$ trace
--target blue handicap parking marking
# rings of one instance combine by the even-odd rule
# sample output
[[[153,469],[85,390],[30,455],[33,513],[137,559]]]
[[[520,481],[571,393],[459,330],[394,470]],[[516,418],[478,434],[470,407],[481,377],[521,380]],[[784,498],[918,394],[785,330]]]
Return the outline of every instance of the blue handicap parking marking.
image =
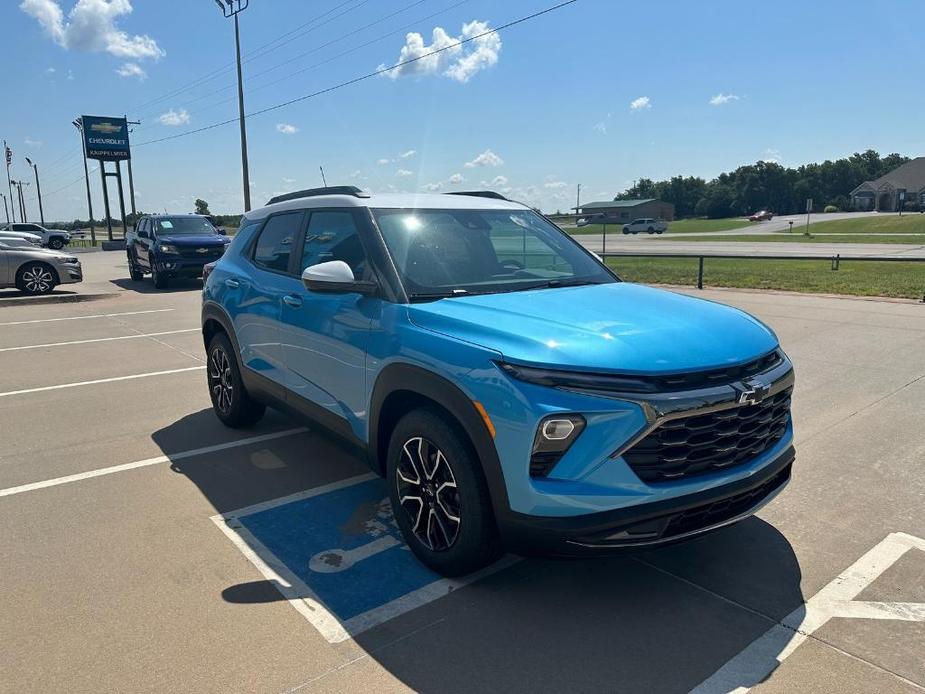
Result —
[[[419,563],[402,539],[392,515],[385,481],[375,478],[315,495],[296,499],[249,513],[235,514],[237,522],[296,577],[305,584],[340,623],[384,606],[443,579]]]

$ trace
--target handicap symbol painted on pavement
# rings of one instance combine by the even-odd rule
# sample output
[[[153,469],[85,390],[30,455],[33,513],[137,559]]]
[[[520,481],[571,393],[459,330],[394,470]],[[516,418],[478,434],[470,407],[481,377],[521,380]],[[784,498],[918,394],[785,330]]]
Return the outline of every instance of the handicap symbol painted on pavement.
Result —
[[[462,579],[445,579],[420,564],[403,540],[392,514],[385,481],[373,475],[364,475],[301,493],[213,517],[215,522],[268,579],[274,582],[286,598],[331,642],[340,641],[404,612],[443,596],[463,585],[511,564],[515,560],[507,558],[487,569]]]

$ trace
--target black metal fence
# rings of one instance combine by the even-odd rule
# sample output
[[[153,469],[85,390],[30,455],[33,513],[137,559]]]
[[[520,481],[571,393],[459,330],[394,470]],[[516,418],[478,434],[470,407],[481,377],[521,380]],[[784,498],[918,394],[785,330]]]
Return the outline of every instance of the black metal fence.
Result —
[[[809,261],[831,261],[831,270],[838,271],[841,262],[886,262],[925,263],[925,257],[879,256],[843,256],[839,254],[832,256],[808,255],[763,255],[680,253],[644,253],[604,252],[597,255],[606,260],[612,258],[651,258],[664,259],[668,258],[698,260],[698,268],[696,288],[703,289],[704,268],[706,259],[740,260]],[[921,302],[925,303],[925,279],[923,279],[923,298]]]

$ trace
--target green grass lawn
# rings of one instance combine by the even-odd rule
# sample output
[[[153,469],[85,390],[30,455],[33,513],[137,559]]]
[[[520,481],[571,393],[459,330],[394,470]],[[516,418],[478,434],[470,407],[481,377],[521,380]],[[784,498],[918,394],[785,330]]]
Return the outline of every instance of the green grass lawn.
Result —
[[[841,262],[839,271],[832,271],[829,259],[782,261],[751,259],[715,259],[707,258],[704,267],[704,286],[766,289],[816,293],[895,297],[921,299],[925,293],[925,263],[885,262]],[[671,284],[696,286],[698,259],[656,258],[629,258],[608,258],[607,263],[623,279],[634,282]]]
[[[858,234],[830,235],[821,236],[815,235],[808,237],[801,233],[777,233],[761,235],[733,235],[711,236],[687,236],[682,240],[694,242],[746,242],[809,243],[847,243],[921,244],[925,243],[925,233],[917,235],[895,236],[884,234]]]
[[[897,215],[888,215],[866,216],[853,219],[846,219],[826,221],[816,221],[810,225],[811,233],[868,234],[913,233],[920,233],[925,234],[925,214],[913,213],[907,213],[901,216]],[[794,224],[794,232],[801,228],[799,224]]]
[[[732,230],[746,227],[751,224],[748,220],[739,218],[730,219],[687,219],[669,222],[667,234],[678,234],[703,233],[717,231]],[[564,230],[573,235],[602,234],[602,225],[594,224],[579,228],[568,228]],[[622,224],[607,224],[607,230],[608,236],[613,233],[618,235],[622,234]]]

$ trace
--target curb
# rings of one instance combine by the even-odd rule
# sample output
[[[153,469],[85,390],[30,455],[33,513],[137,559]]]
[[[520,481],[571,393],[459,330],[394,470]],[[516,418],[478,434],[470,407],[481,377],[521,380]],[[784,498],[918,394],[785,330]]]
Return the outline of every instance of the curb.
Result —
[[[64,303],[72,303],[94,301],[116,296],[117,294],[109,292],[110,293],[82,294],[54,294],[35,296],[16,296],[8,298],[4,298],[0,297],[0,309],[7,307]]]

